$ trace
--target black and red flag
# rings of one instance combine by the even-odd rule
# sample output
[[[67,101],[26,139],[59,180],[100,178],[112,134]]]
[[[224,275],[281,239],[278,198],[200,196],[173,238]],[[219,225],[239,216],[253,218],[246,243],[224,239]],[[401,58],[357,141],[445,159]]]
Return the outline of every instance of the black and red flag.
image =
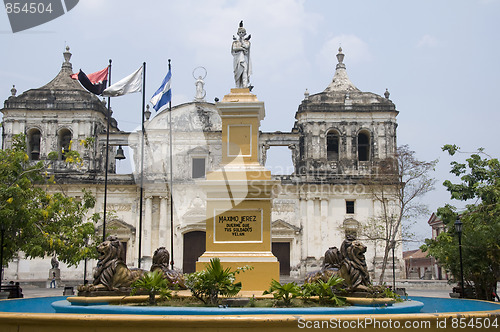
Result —
[[[105,90],[107,86],[108,76],[108,66],[106,68],[100,71],[86,75],[81,69],[78,73],[71,75],[71,78],[79,80],[82,86],[86,88],[89,91],[99,96]]]

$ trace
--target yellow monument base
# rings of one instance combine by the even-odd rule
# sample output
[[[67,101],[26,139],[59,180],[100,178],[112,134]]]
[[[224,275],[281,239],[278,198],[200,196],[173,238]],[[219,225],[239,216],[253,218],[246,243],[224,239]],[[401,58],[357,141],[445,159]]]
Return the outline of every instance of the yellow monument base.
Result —
[[[271,257],[267,256],[263,253],[251,253],[257,256],[248,256],[244,257],[240,256],[224,257],[216,253],[205,253],[196,264],[196,269],[197,271],[206,269],[207,262],[203,260],[209,260],[212,258],[218,257],[221,261],[223,268],[231,268],[231,271],[235,271],[238,267],[250,266],[254,269],[237,274],[236,282],[242,282],[242,291],[255,292],[254,296],[262,295],[263,290],[268,290],[272,279],[279,281],[279,263],[274,256]],[[274,260],[266,261],[266,258],[274,258]],[[213,254],[214,256],[210,257]]]
[[[196,264],[197,271],[205,269],[208,262],[213,258],[219,258],[225,268],[229,267],[234,271],[239,267],[250,266],[254,269],[237,274],[237,281],[242,281],[242,290],[261,292],[269,288],[272,279],[279,280],[279,263],[271,251],[271,203],[272,189],[275,184],[269,171],[259,164],[258,152],[258,138],[260,122],[265,117],[264,103],[258,101],[256,96],[250,93],[248,89],[231,89],[231,93],[227,95],[217,105],[222,121],[222,161],[219,169],[207,174],[206,181],[200,184],[205,190],[207,197],[206,252],[201,256]]]

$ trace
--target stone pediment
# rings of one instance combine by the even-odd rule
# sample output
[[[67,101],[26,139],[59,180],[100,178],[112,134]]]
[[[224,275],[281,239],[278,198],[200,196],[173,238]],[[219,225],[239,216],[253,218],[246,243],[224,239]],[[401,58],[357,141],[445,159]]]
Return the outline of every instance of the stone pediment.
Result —
[[[201,231],[205,232],[206,230],[206,224],[205,219],[202,220],[198,219],[197,222],[188,223],[190,224],[178,228],[178,231],[182,234],[183,234],[194,231]],[[205,216],[202,217],[205,218]]]
[[[174,132],[181,133],[199,133],[201,138],[204,138],[203,133],[213,131],[221,131],[221,119],[214,104],[208,103],[196,103],[186,103],[172,107],[172,124]],[[155,116],[147,125],[146,128],[148,135],[152,135],[155,130],[163,131],[168,129],[170,126],[169,110],[166,108]]]
[[[134,238],[135,237],[136,229],[135,227],[119,219],[112,219],[106,223],[106,232],[112,235],[116,235],[120,238],[126,238],[130,237],[131,234]],[[98,233],[102,233],[102,226],[101,224],[98,228]]]
[[[209,150],[206,148],[198,146],[198,147],[188,150],[187,154],[190,155],[207,155],[209,154]]]
[[[183,219],[186,221],[190,222],[194,221],[205,220],[206,218],[206,210],[204,209],[192,209],[183,215]]]
[[[302,229],[284,221],[284,220],[279,219],[277,220],[272,222],[271,227],[273,235],[294,235],[298,234],[302,232]]]
[[[183,220],[187,222],[201,222],[205,223],[206,215],[206,209],[204,201],[198,196],[196,196],[191,202],[188,210],[183,216]]]

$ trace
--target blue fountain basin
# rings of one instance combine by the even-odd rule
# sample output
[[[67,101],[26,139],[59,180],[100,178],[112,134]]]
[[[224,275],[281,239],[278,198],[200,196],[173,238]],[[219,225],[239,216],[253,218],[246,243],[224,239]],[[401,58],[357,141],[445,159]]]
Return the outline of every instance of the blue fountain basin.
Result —
[[[67,296],[5,300],[0,302],[0,312],[39,313],[101,314],[122,314],[145,315],[258,315],[281,314],[329,315],[384,314],[423,313],[444,313],[465,312],[496,311],[500,310],[500,303],[474,300],[422,297],[411,297],[409,301],[394,304],[390,306],[374,307],[360,306],[340,307],[290,308],[228,308],[206,307],[173,307],[123,306],[102,304],[90,305],[73,305],[66,300]]]
[[[247,307],[243,308],[237,307],[192,307],[144,306],[116,305],[101,304],[89,305],[76,305],[65,300],[60,300],[51,304],[56,313],[83,314],[116,314],[139,315],[221,315],[225,316],[230,315],[280,315],[284,314],[293,315],[323,315],[368,314],[391,314],[414,313],[419,313],[424,305],[422,302],[412,300],[394,304],[389,306],[363,306],[329,307],[297,308],[263,308]]]

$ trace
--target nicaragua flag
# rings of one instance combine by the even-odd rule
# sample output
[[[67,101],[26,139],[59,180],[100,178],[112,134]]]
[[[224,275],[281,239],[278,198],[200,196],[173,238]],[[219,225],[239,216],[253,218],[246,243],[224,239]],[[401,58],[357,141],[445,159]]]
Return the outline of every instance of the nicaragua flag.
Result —
[[[93,93],[99,96],[106,88],[108,77],[108,66],[106,68],[100,71],[86,75],[81,69],[78,73],[71,75],[71,78],[78,80],[84,88]]]
[[[165,105],[171,101],[171,71],[169,70],[162,83],[158,90],[155,92],[150,101],[153,106],[153,108],[157,111]]]

